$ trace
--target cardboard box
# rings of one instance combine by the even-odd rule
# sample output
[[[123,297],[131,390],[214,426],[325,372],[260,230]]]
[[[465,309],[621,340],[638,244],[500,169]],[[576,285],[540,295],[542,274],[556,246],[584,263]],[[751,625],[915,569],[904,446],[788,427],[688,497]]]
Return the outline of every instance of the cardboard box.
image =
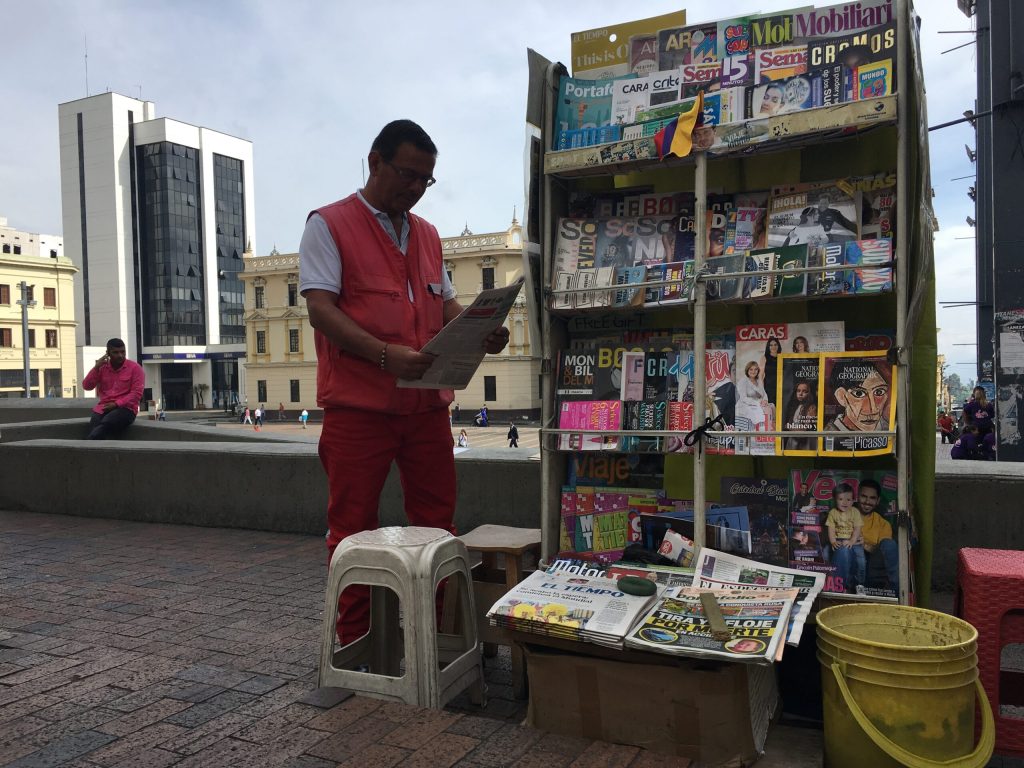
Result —
[[[621,652],[622,661],[557,651],[531,644],[526,649],[530,696],[527,724],[538,729],[561,734],[637,746],[654,751],[688,757],[703,766],[743,766],[752,764],[763,752],[768,729],[779,702],[774,667],[668,657],[665,664],[632,660],[650,658],[653,654],[628,651]]]

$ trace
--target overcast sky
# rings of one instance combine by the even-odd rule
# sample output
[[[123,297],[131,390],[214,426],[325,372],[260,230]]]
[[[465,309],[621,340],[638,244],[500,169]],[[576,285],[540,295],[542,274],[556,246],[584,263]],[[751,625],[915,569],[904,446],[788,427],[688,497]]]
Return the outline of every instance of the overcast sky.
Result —
[[[62,233],[56,105],[86,95],[86,39],[88,47],[88,95],[109,90],[155,102],[157,114],[252,140],[256,189],[256,254],[296,251],[307,211],[344,196],[362,184],[362,160],[379,128],[390,119],[408,116],[429,132],[441,151],[435,172],[438,181],[416,208],[446,236],[458,235],[466,224],[476,233],[504,230],[522,209],[524,122],[528,46],[551,59],[569,63],[569,33],[686,8],[688,23],[719,19],[726,4],[731,15],[789,8],[797,3],[760,0],[625,3],[508,1],[415,3],[386,1],[333,3],[267,0],[176,1],[79,0],[75,2],[0,0],[0,13],[6,28],[0,126],[0,213],[15,228],[47,234]],[[951,180],[974,172],[962,145],[975,146],[973,130],[966,124],[931,133],[932,182],[941,229],[936,238],[938,300],[974,299],[973,239],[964,219],[974,211],[966,192],[974,179]],[[963,30],[973,26],[956,8],[956,0],[919,2],[930,125],[956,119],[975,104],[975,46],[944,54],[940,52],[973,39],[970,35],[937,34],[941,30]],[[974,309],[939,310],[940,350],[965,381],[973,375],[974,348],[954,344],[974,341]]]

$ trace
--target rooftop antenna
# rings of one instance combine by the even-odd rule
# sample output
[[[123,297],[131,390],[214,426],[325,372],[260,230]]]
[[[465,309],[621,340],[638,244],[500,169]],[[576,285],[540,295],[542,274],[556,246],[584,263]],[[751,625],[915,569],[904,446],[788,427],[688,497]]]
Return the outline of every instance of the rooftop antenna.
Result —
[[[85,43],[84,41],[85,51],[84,57],[85,65],[85,76],[86,96],[89,97],[88,70],[88,64],[87,41],[87,34],[84,37]]]
[[[142,85],[140,84],[136,84],[135,86],[138,90],[138,100],[141,101],[142,99]]]

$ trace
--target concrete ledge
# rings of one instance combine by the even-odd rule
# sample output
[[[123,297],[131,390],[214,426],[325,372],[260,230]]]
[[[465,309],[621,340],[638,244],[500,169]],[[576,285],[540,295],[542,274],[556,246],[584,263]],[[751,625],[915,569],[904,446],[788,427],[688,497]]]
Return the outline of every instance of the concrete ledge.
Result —
[[[262,432],[231,430],[222,430],[212,425],[202,425],[189,422],[162,422],[139,418],[115,442],[159,441],[164,442],[222,442],[275,443],[316,442],[316,438],[307,438],[302,436],[286,437]],[[0,442],[14,442],[38,439],[60,439],[85,441],[89,432],[89,418],[72,418],[1,424],[0,429]]]
[[[323,535],[326,525],[327,485],[314,442],[233,442],[89,441],[58,439],[38,439],[0,443],[0,461],[5,477],[0,486],[0,509],[156,522]],[[459,489],[455,524],[463,531],[487,523],[539,527],[540,463],[460,456],[456,462]],[[392,468],[381,497],[381,522],[385,525],[405,523],[403,497],[397,470]]]

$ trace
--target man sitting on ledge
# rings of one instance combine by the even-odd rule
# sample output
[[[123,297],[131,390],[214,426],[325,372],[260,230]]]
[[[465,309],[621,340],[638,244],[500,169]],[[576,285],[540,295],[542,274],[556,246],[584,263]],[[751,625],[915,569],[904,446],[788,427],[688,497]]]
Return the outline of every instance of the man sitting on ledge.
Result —
[[[98,360],[82,382],[83,390],[90,391],[96,388],[98,401],[92,412],[88,440],[110,439],[122,433],[136,418],[144,387],[144,370],[139,364],[127,359],[125,344],[121,339],[113,338],[107,342],[105,355]]]

